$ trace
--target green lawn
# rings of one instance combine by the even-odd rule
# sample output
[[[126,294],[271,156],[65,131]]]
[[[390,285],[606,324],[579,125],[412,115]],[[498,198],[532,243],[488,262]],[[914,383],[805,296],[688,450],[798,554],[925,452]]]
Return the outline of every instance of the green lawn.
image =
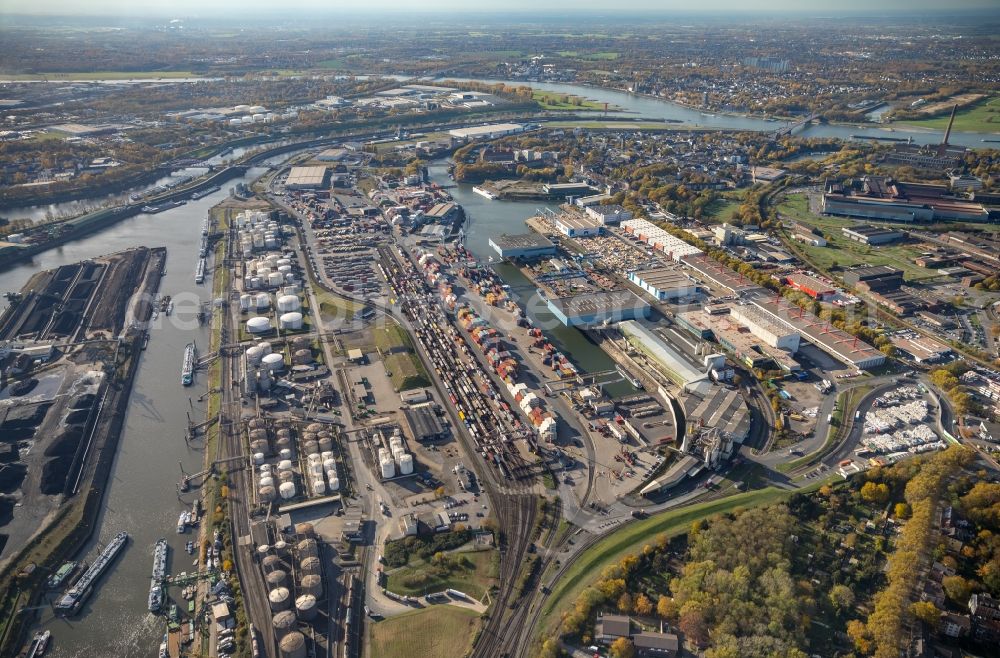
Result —
[[[370,637],[371,655],[380,658],[409,658],[413,656],[466,656],[471,650],[481,624],[479,614],[474,611],[447,605],[441,605],[410,612],[370,625]]]
[[[466,567],[460,566],[454,568],[446,575],[431,574],[426,562],[419,559],[412,560],[405,566],[387,572],[386,589],[401,595],[419,596],[451,588],[461,591],[478,600],[482,598],[490,587],[496,584],[497,569],[496,552],[489,550],[482,551],[456,552],[449,555],[456,558],[467,558],[470,564]],[[413,578],[427,577],[418,582]]]
[[[818,269],[829,272],[835,266],[841,268],[864,264],[893,266],[903,270],[905,280],[914,281],[937,277],[936,271],[918,267],[912,262],[921,252],[914,245],[905,243],[883,246],[867,246],[849,239],[841,233],[841,228],[856,226],[858,222],[843,218],[816,215],[809,211],[807,197],[803,194],[789,194],[776,207],[782,217],[797,220],[820,229],[828,243],[826,247],[817,247],[795,242],[794,247],[802,252]]]
[[[985,98],[974,104],[959,109],[956,113],[953,129],[959,131],[1000,133],[1000,96],[994,96]],[[916,120],[906,120],[903,125],[942,130],[947,128],[950,112],[943,115],[932,118]]]
[[[384,365],[389,372],[394,386],[397,390],[401,391],[429,386],[430,382],[423,366],[413,349],[412,342],[403,329],[393,323],[383,327],[378,328],[373,331],[373,336],[376,348],[381,352]]]
[[[562,610],[571,605],[583,590],[599,578],[603,569],[626,555],[640,551],[645,543],[652,540],[657,534],[679,535],[687,532],[693,522],[714,515],[733,511],[738,508],[764,505],[778,501],[794,493],[769,487],[716,500],[667,511],[630,524],[606,537],[585,551],[562,576],[552,589],[552,593],[544,606],[538,627],[539,636],[543,637],[554,632],[553,626]]]
[[[724,197],[715,200],[705,208],[705,212],[702,218],[708,221],[725,222],[729,222],[732,218],[732,213],[740,207],[741,201],[737,199]]]
[[[543,110],[604,110],[604,104],[575,95],[541,90],[532,90],[532,99],[539,103]]]

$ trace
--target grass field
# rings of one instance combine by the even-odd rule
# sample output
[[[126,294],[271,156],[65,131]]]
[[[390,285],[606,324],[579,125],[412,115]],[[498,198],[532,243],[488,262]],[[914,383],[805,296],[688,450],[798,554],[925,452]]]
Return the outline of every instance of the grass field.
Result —
[[[19,81],[32,81],[39,80],[58,81],[81,80],[89,81],[100,80],[164,79],[189,78],[203,77],[202,75],[187,71],[96,71],[90,72],[19,74],[0,73],[0,79]]]
[[[496,583],[496,577],[498,573],[497,552],[489,550],[482,551],[456,552],[451,555],[468,558],[472,566],[466,568],[455,568],[445,577],[432,577],[419,584],[408,584],[404,582],[408,577],[427,573],[427,565],[423,560],[417,559],[412,560],[405,566],[387,572],[386,588],[393,592],[404,595],[422,595],[450,588],[463,592],[477,599],[481,599],[489,588]]]
[[[1000,133],[1000,96],[993,96],[984,99],[968,107],[959,109],[956,113],[953,129],[959,131]],[[908,120],[900,123],[907,126],[943,130],[947,128],[950,112],[940,116],[928,119]]]
[[[819,216],[810,212],[805,194],[790,194],[781,200],[777,208],[782,217],[794,219],[820,229],[828,243],[826,247],[815,247],[796,242],[795,247],[803,252],[816,267],[827,272],[835,266],[842,268],[863,264],[892,266],[904,270],[904,278],[911,281],[933,278],[937,275],[935,271],[916,266],[912,261],[921,253],[914,245],[905,243],[882,246],[867,246],[846,238],[840,230],[845,227],[856,226],[857,222],[843,218]]]
[[[604,110],[604,105],[579,96],[548,91],[537,90],[533,90],[532,95],[532,99],[539,103],[542,108],[546,110]]]
[[[401,328],[393,323],[373,330],[375,345],[382,355],[382,359],[396,389],[400,391],[429,386],[429,380],[423,366],[414,351],[411,340]]]
[[[732,213],[740,207],[741,201],[734,198],[723,197],[714,201],[705,208],[704,220],[722,222],[729,222],[732,218]]]
[[[371,655],[380,658],[408,658],[414,656],[466,656],[471,649],[481,623],[478,613],[470,610],[447,605],[443,605],[403,614],[371,625],[370,636]]]
[[[544,606],[538,627],[539,637],[547,637],[555,631],[554,625],[561,610],[571,605],[582,591],[600,577],[601,570],[625,556],[642,550],[643,545],[659,534],[679,535],[688,531],[692,522],[740,508],[758,506],[776,502],[790,495],[793,492],[769,487],[654,515],[644,520],[632,523],[603,539],[588,549],[575,561],[554,586],[551,595]]]
[[[620,53],[611,51],[592,53],[581,53],[578,51],[558,51],[556,54],[562,57],[596,61],[611,61],[619,59]]]

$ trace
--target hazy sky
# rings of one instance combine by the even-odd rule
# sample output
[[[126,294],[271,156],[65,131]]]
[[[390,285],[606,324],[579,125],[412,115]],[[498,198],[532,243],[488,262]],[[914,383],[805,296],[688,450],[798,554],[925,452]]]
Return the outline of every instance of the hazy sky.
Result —
[[[485,3],[466,0],[305,0],[152,0],[0,0],[0,13],[37,14],[138,15],[181,16],[214,15],[231,12],[237,16],[245,13],[310,11],[326,14],[341,11],[353,13],[379,11],[436,12],[504,12],[616,11],[747,12],[802,11],[829,13],[841,11],[871,11],[881,13],[904,11],[995,9],[1000,13],[1000,0],[697,0],[619,0],[610,4],[605,0],[503,0]]]

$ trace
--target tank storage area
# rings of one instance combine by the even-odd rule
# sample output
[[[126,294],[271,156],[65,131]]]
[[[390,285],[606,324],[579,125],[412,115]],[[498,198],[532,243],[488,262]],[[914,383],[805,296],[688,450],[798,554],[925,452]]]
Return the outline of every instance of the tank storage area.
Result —
[[[322,499],[337,495],[344,489],[346,472],[345,455],[339,440],[336,426],[319,423],[305,424],[286,419],[272,421],[258,417],[246,422],[246,435],[254,469],[255,499],[259,506],[275,505],[279,511],[283,505],[314,499]]]
[[[414,454],[409,450],[406,439],[400,427],[389,424],[365,432],[367,451],[367,456],[382,480],[390,480],[395,478],[409,476],[414,473],[415,465]]]

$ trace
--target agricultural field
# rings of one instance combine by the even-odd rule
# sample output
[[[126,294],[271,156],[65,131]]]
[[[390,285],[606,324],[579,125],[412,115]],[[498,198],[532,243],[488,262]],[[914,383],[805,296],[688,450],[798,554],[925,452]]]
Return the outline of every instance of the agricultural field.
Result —
[[[110,80],[159,79],[197,78],[201,75],[190,71],[92,71],[90,72],[60,72],[21,74],[0,73],[0,79],[15,81],[34,81],[39,80],[52,81],[73,81],[78,80],[87,81]]]
[[[572,58],[595,61],[612,61],[616,60],[620,57],[620,53],[611,51],[591,53],[582,53],[578,51],[560,51],[555,54],[561,57]]]
[[[911,281],[934,278],[937,274],[932,270],[918,267],[912,261],[921,253],[914,245],[903,242],[884,246],[867,246],[846,238],[841,232],[841,228],[854,226],[858,223],[846,218],[819,216],[810,211],[808,199],[805,194],[790,194],[782,198],[776,209],[782,217],[796,220],[820,229],[828,243],[827,247],[816,247],[798,243],[794,244],[795,249],[801,251],[818,268],[827,272],[859,265],[886,265],[903,270],[905,279]]]
[[[481,623],[479,614],[475,611],[447,605],[443,605],[403,614],[371,625],[370,638],[371,655],[381,658],[408,658],[414,656],[463,656],[468,654]]]
[[[1000,133],[1000,96],[992,96],[966,107],[959,109],[956,113],[953,130],[959,131]],[[950,112],[933,118],[914,120],[906,120],[903,125],[930,129],[943,130],[947,128]]]

